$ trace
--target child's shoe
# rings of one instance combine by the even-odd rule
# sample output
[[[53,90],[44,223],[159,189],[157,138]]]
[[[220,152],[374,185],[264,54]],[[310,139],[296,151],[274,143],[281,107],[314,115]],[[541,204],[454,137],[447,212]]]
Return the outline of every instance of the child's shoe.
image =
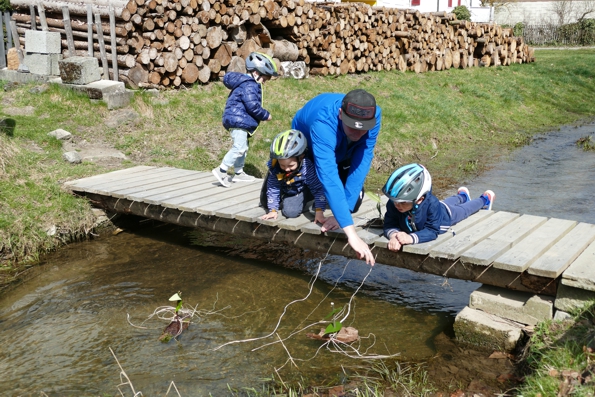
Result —
[[[216,177],[220,184],[225,187],[230,187],[230,184],[228,180],[228,176],[227,173],[222,172],[219,167],[216,167],[216,168],[212,170],[212,174]]]
[[[487,190],[479,197],[483,199],[485,204],[482,208],[482,209],[491,210],[492,208],[493,203],[495,199],[495,194],[492,190]]]
[[[470,193],[467,187],[460,187],[458,190],[458,195],[461,195],[465,197],[465,201],[463,202],[467,202],[470,201]]]
[[[239,173],[236,173],[233,175],[231,180],[234,182],[251,182],[255,180],[255,177],[247,174],[243,171]]]

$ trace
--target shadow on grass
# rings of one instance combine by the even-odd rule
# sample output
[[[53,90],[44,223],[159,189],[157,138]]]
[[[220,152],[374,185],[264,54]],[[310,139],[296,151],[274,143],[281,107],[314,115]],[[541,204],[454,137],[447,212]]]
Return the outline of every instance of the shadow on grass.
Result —
[[[6,118],[4,119],[0,119],[0,132],[4,133],[8,136],[10,137],[14,136],[14,132],[16,125],[16,120],[10,118]]]

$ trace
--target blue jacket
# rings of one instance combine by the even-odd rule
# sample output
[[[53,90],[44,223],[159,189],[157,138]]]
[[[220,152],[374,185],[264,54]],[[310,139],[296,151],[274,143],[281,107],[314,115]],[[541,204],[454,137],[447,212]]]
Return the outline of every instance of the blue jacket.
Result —
[[[365,180],[370,168],[374,150],[381,123],[381,110],[377,105],[375,117],[378,123],[359,140],[348,147],[348,140],[343,130],[342,122],[339,118],[339,110],[345,94],[331,93],[323,93],[308,101],[295,115],[292,122],[292,128],[303,132],[307,138],[309,150],[314,160],[317,174],[324,188],[326,198],[333,213],[341,228],[353,225],[351,214],[357,202]],[[337,163],[351,158],[351,165],[345,186],[340,180]]]
[[[246,130],[252,134],[256,129],[260,122],[269,118],[270,113],[262,107],[262,92],[261,85],[255,81],[253,77],[249,75],[235,72],[229,72],[224,75],[223,83],[231,91],[226,102],[222,120],[223,126],[227,129],[238,128]]]
[[[389,239],[392,234],[401,231],[408,233],[413,237],[413,244],[428,242],[436,239],[438,235],[447,231],[451,225],[451,217],[444,203],[440,201],[429,191],[422,202],[415,211],[413,216],[411,211],[404,213],[399,212],[392,201],[388,201],[386,207],[387,209],[384,220],[384,236]],[[416,227],[417,231],[413,230],[411,222],[412,219]]]
[[[323,188],[316,174],[313,163],[310,159],[305,158],[302,163],[301,168],[295,173],[291,179],[287,180],[286,174],[279,166],[277,160],[270,160],[267,164],[270,171],[267,180],[267,206],[269,211],[273,209],[278,210],[282,196],[294,196],[303,191],[306,185],[314,197],[315,204],[315,208],[326,209],[326,201]]]

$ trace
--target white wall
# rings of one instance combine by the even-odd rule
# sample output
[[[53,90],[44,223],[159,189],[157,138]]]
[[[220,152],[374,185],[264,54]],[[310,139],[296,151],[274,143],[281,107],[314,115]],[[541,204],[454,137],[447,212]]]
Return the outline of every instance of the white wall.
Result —
[[[561,2],[551,1],[521,1],[507,4],[504,6],[496,8],[494,17],[497,24],[504,24],[513,25],[518,22],[522,22],[526,24],[547,24],[549,23],[558,24],[559,20],[553,8]],[[568,3],[572,8],[567,11],[564,23],[572,23],[577,21],[577,15],[583,7],[593,7],[593,0],[584,1],[576,0]],[[595,18],[595,13],[588,16],[590,18]]]

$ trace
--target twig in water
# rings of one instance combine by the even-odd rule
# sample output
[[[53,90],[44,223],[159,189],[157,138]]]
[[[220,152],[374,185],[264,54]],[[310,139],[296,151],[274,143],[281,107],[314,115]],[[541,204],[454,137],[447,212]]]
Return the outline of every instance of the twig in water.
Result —
[[[113,356],[116,361],[116,362],[120,369],[120,379],[122,383],[121,384],[117,386],[118,390],[123,397],[125,396],[120,388],[120,386],[128,385],[132,391],[134,397],[143,395],[142,392],[136,392],[132,383],[126,373],[123,369],[111,347],[109,347],[109,349]],[[126,382],[123,382],[122,380],[123,376],[126,380]]]

